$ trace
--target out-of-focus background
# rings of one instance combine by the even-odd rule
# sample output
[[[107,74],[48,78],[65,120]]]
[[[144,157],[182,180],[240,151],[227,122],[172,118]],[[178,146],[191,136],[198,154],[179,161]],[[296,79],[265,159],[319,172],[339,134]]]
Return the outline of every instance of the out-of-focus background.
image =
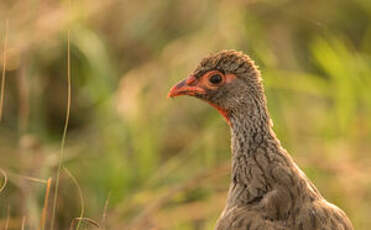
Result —
[[[53,194],[67,103],[67,30],[71,32],[72,101],[70,119],[63,160],[59,188],[56,210],[55,229],[68,229],[75,217],[86,216],[79,229],[110,229],[149,229],[202,230],[213,229],[214,224],[224,205],[229,182],[230,146],[228,127],[218,113],[205,103],[189,97],[172,100],[166,99],[168,88],[189,74],[202,57],[219,50],[232,48],[246,52],[260,65],[268,100],[268,106],[275,125],[274,129],[284,146],[329,201],[341,207],[349,216],[357,230],[368,230],[371,222],[371,0],[341,0],[314,1],[276,0],[233,1],[163,0],[159,1],[95,0],[48,1],[34,0],[1,0],[0,5],[0,65],[4,64],[4,44],[6,39],[6,73],[2,122],[0,122],[0,186],[7,182],[0,194],[0,229],[21,229],[23,222],[25,229],[51,229]],[[52,178],[48,193],[47,178]]]

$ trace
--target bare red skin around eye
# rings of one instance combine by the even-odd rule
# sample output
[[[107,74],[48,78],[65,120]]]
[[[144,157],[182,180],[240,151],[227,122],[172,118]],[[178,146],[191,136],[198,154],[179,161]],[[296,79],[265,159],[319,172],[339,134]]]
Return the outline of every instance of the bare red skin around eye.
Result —
[[[210,90],[217,90],[219,86],[229,83],[235,79],[237,77],[233,74],[227,74],[225,75],[221,73],[218,71],[210,71],[201,77],[200,84],[201,85],[205,88],[207,88]],[[229,126],[231,126],[231,124],[228,111],[221,107],[211,102],[207,101],[210,105],[216,109],[224,118]],[[223,80],[223,82],[219,85],[215,87],[215,86],[210,85],[209,81],[209,77],[213,76],[215,74],[219,74],[222,76]]]

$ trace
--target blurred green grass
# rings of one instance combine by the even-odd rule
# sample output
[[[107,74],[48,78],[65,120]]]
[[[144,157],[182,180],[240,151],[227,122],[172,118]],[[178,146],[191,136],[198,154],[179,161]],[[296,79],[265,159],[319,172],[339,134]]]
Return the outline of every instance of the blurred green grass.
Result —
[[[0,42],[4,42],[5,20],[9,18],[7,73],[3,120],[0,124],[0,167],[7,172],[9,181],[0,197],[0,227],[5,225],[8,207],[10,211],[9,229],[20,229],[22,217],[26,216],[26,229],[38,229],[45,195],[45,183],[30,181],[27,176],[46,180],[55,175],[66,106],[67,41],[66,30],[71,29],[72,91],[72,111],[63,164],[77,179],[83,191],[86,217],[92,218],[107,229],[213,229],[213,224],[222,210],[229,182],[229,128],[212,108],[193,98],[180,98],[175,101],[166,99],[168,88],[190,72],[203,56],[222,49],[232,48],[244,51],[254,59],[261,69],[275,131],[283,144],[328,200],[343,208],[350,217],[356,229],[369,229],[371,208],[371,95],[371,2],[366,0],[344,1],[337,0],[323,1],[263,0],[257,1],[143,1],[73,1],[70,8],[67,1],[0,1]],[[57,210],[57,229],[66,229],[80,212],[80,202],[76,186],[68,175],[62,174]],[[109,204],[104,218],[105,203]],[[47,216],[47,230],[51,216]]]

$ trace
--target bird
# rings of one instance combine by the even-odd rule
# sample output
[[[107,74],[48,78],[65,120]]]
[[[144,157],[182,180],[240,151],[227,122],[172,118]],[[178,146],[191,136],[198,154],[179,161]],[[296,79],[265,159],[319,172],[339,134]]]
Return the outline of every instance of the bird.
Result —
[[[344,211],[324,199],[320,192],[293,160],[289,154],[282,146],[272,128],[273,124],[269,114],[260,71],[252,59],[241,51],[231,50],[223,50],[204,57],[191,74],[171,88],[168,94],[169,98],[186,95],[198,98],[216,108],[225,119],[231,130],[231,181],[225,207],[215,225],[215,230],[329,230],[352,230],[353,226]]]

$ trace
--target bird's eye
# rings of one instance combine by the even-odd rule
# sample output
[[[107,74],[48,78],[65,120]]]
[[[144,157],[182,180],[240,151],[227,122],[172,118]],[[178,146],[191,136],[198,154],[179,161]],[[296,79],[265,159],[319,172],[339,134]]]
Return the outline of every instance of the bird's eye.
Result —
[[[213,75],[209,78],[209,82],[213,84],[219,84],[222,80],[222,76],[219,74],[215,74]]]

